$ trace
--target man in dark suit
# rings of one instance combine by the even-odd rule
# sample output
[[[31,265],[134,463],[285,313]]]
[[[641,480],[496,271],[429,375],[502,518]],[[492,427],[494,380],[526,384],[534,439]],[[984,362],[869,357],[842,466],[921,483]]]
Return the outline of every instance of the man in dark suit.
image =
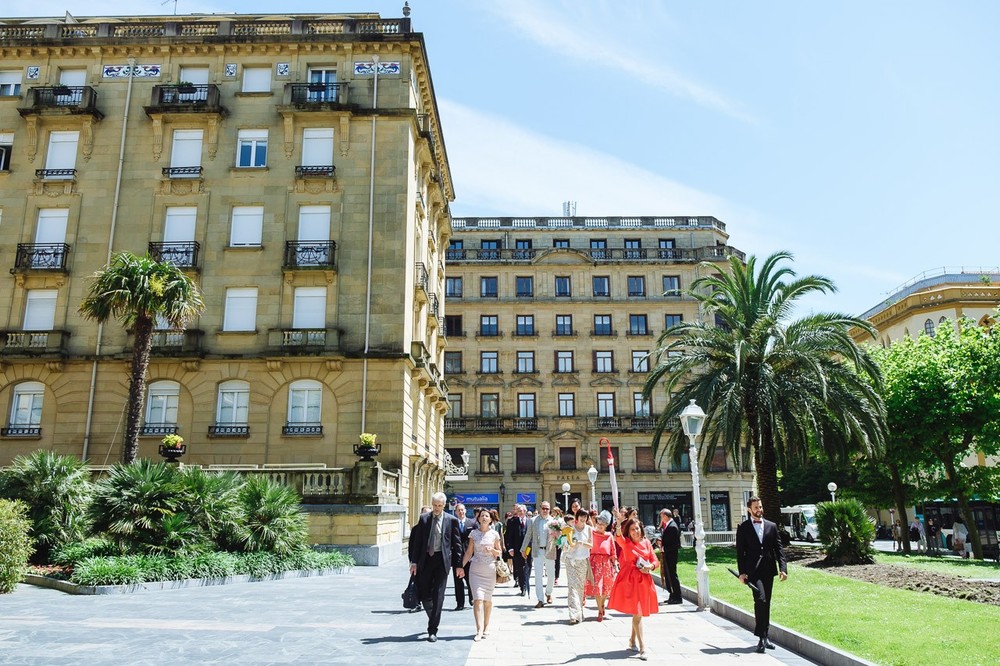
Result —
[[[470,607],[473,603],[472,592],[469,582],[469,576],[470,562],[464,566],[464,577],[460,578],[455,573],[454,578],[454,585],[456,604],[456,610],[464,610],[465,606],[465,600],[468,596]],[[476,528],[475,520],[466,516],[466,508],[462,503],[455,506],[454,514],[459,523],[459,534],[463,557],[468,545],[470,533]]]
[[[669,510],[663,509],[660,516],[665,520],[661,534],[662,572],[664,578],[665,586],[669,593],[666,604],[682,604],[681,588],[677,572],[678,555],[681,543],[680,538],[680,529]]]
[[[526,514],[526,508],[518,503],[514,508],[514,515],[506,522],[505,547],[509,556],[512,560],[512,574],[520,590],[521,596],[525,596],[527,592],[526,560],[521,551],[523,542],[528,528]]]
[[[443,511],[447,498],[443,492],[432,495],[432,511],[422,515],[411,532],[408,547],[411,576],[416,576],[418,592],[428,617],[428,642],[436,642],[447,583],[449,568],[454,569],[455,577],[464,578],[464,570],[461,565],[464,552],[461,545],[458,519]]]
[[[755,635],[760,639],[756,651],[761,654],[766,649],[775,649],[768,637],[770,608],[773,580],[776,573],[783,582],[787,577],[787,569],[785,556],[780,541],[777,525],[773,522],[763,519],[763,509],[759,497],[751,497],[746,504],[751,518],[738,527],[736,537],[737,556],[740,581],[746,584],[749,580],[761,591],[763,598],[758,594],[754,593]]]

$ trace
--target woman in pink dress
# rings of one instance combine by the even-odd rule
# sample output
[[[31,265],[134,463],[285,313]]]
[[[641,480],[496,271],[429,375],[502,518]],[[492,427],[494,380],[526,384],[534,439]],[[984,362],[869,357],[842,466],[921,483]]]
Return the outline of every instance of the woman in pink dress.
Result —
[[[629,645],[630,650],[638,650],[640,660],[647,660],[642,631],[642,617],[658,612],[658,599],[651,573],[659,566],[651,543],[644,537],[641,523],[635,518],[626,519],[623,525],[620,521],[624,514],[619,512],[619,525],[616,529],[616,542],[622,549],[620,560],[620,571],[614,582],[608,608],[632,615],[632,628]]]
[[[612,519],[609,512],[603,511],[596,517],[593,535],[593,546],[590,557],[590,562],[594,581],[587,580],[585,591],[586,596],[596,599],[598,610],[597,622],[603,621],[606,603],[611,591],[615,578],[614,563],[616,559],[616,551],[612,534],[606,531]]]
[[[476,625],[476,634],[473,640],[478,642],[488,633],[493,593],[496,582],[496,562],[501,553],[501,538],[499,532],[492,527],[493,517],[489,511],[481,511],[478,517],[478,528],[470,533],[467,549],[462,561],[463,567],[471,561],[470,574],[470,585],[473,595],[473,612]]]

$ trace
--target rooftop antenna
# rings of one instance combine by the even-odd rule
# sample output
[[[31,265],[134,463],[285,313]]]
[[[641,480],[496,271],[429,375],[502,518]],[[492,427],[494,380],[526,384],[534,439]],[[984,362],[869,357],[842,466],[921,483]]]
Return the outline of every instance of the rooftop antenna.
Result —
[[[575,217],[577,208],[577,202],[573,201],[564,201],[562,205],[563,217]]]
[[[178,0],[163,0],[165,1],[161,2],[161,6],[167,5],[168,3],[173,2],[174,7],[173,10],[173,15],[177,15],[177,4]]]

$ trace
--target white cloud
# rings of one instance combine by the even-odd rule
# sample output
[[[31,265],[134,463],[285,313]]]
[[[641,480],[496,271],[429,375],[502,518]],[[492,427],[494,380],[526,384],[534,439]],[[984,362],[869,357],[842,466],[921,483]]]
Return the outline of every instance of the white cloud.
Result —
[[[622,72],[643,83],[746,122],[756,122],[737,102],[674,69],[665,61],[664,28],[672,21],[657,5],[643,0],[640,4],[617,1],[613,3],[581,3],[577,0],[555,6],[531,0],[510,0],[502,3],[489,3],[497,17],[508,22],[530,39],[565,56]]]

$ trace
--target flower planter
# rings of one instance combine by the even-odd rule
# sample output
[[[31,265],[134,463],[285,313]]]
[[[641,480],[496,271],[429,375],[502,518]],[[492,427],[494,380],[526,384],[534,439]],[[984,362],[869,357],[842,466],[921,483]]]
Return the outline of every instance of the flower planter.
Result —
[[[181,445],[178,447],[172,447],[161,444],[159,447],[159,455],[165,459],[168,464],[177,464],[180,457],[186,453],[186,445]]]

